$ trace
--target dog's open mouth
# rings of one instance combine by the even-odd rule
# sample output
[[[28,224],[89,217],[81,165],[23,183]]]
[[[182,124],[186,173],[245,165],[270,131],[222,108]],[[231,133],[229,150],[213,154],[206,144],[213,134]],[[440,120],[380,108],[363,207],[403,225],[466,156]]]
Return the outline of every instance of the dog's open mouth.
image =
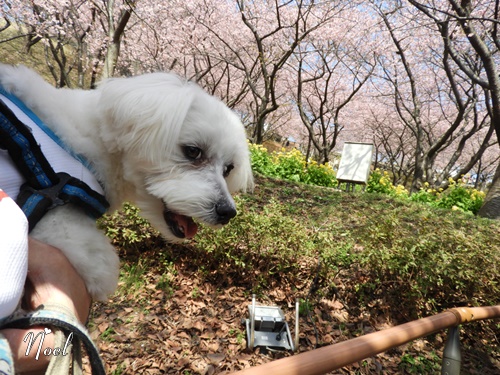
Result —
[[[197,232],[198,227],[192,218],[184,215],[178,214],[170,210],[165,206],[163,214],[165,221],[174,235],[179,238],[192,238]]]

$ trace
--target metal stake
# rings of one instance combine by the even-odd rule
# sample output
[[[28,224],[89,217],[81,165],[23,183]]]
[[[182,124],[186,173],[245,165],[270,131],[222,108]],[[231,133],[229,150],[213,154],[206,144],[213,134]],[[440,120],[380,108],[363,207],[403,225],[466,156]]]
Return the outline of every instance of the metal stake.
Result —
[[[249,347],[252,351],[254,347],[255,337],[255,313],[256,297],[254,293],[252,296],[252,304],[250,320],[251,325],[250,334],[250,343]]]
[[[443,359],[441,375],[459,375],[461,366],[461,353],[459,331],[459,326],[455,326],[448,330],[448,337],[445,346],[443,354]]]
[[[295,332],[294,347],[294,351],[297,351],[299,347],[299,300],[297,297],[296,301],[295,310]]]

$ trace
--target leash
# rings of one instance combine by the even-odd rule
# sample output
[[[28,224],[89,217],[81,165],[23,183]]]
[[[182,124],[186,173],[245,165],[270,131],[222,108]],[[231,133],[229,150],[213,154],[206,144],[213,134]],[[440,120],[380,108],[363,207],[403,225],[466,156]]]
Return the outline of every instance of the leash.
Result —
[[[30,232],[49,209],[68,203],[72,203],[82,208],[87,214],[96,219],[104,214],[109,206],[105,197],[92,189],[84,182],[63,172],[56,173],[50,165],[28,127],[22,122],[15,115],[1,99],[0,102],[0,148],[6,149],[16,166],[27,181],[21,188],[16,202],[22,209],[29,221]]]

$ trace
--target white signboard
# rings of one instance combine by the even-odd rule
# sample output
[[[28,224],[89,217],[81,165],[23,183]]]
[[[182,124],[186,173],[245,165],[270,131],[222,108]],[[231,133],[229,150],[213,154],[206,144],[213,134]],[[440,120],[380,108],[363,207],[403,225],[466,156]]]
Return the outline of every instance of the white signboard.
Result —
[[[373,144],[363,143],[346,142],[344,145],[340,162],[337,174],[337,180],[340,182],[367,183],[369,177],[373,151]]]

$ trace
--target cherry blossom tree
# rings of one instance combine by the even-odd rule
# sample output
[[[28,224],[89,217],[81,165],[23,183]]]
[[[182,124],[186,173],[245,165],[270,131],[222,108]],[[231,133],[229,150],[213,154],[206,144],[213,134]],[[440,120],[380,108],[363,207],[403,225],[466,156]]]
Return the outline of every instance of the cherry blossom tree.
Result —
[[[405,180],[409,177],[407,173],[411,171],[412,192],[418,190],[424,181],[439,186],[445,186],[449,176],[457,178],[470,171],[490,144],[491,132],[483,131],[487,127],[486,112],[481,110],[479,104],[481,93],[474,83],[459,74],[460,70],[454,65],[449,52],[436,27],[432,28],[424,23],[421,14],[400,3],[374,2],[377,10],[392,42],[393,48],[381,60],[382,78],[387,88],[381,97],[391,98],[399,121],[407,131],[392,134],[394,140],[399,135],[406,134],[409,138],[413,156],[409,159],[406,152],[403,156],[407,166],[398,170],[399,175],[406,169]],[[483,136],[481,148],[467,160],[464,151],[470,139]],[[392,154],[388,159],[393,165],[404,149],[408,150],[408,145],[400,143],[400,147],[391,147],[390,152],[396,148],[399,155],[395,158]],[[384,147],[389,144],[386,137],[381,137]]]
[[[444,1],[437,4],[432,1],[423,1],[409,0],[409,2],[430,19],[438,26],[447,51],[455,63],[469,80],[480,86],[484,92],[484,105],[489,117],[491,129],[495,132],[497,141],[500,141],[500,81],[498,65],[498,61],[500,46],[499,27],[498,23],[500,8],[499,1],[478,1],[464,0],[459,2],[455,0]],[[483,206],[480,211],[480,215],[493,218],[500,218],[500,164],[497,168]]]
[[[469,173],[488,179],[498,155],[498,109],[499,95],[496,90],[498,49],[498,3],[491,0],[471,1],[375,0],[329,0],[320,2],[300,0],[195,0],[191,1],[69,0],[4,0],[0,9],[4,20],[1,27],[0,39],[24,38],[26,52],[43,47],[47,68],[57,86],[91,87],[101,78],[116,75],[129,75],[158,70],[172,70],[198,83],[211,93],[219,97],[238,113],[247,127],[249,137],[256,142],[293,137],[309,157],[308,146],[319,160],[328,162],[344,141],[373,141],[377,151],[377,164],[393,171],[394,181],[412,184],[414,191],[424,181],[442,185],[451,176]]]
[[[309,156],[310,145],[314,146],[319,162],[325,163],[329,162],[331,152],[336,146],[340,133],[352,120],[355,114],[350,113],[344,124],[342,113],[359,92],[374,71],[376,63],[376,52],[367,41],[370,31],[370,25],[362,14],[354,7],[345,9],[337,14],[336,21],[321,29],[307,38],[298,47],[290,64],[291,70],[296,72],[296,82],[291,81],[290,90],[295,95],[292,99],[296,104],[303,124],[309,135],[309,141],[306,156]],[[360,27],[362,19],[365,27]]]
[[[125,0],[118,2],[113,1],[57,0],[44,0],[26,1],[20,0],[16,1],[5,2],[3,10],[9,26],[13,23],[21,26],[16,37],[24,37],[26,53],[30,51],[35,45],[42,44],[45,52],[45,62],[57,86],[75,86],[74,81],[70,76],[76,69],[77,75],[76,86],[85,87],[85,77],[92,66],[91,86],[99,79],[112,76],[118,59],[121,41],[135,5],[135,1]]]
[[[57,86],[73,86],[70,74],[73,70],[77,70],[79,84],[83,79],[83,73],[86,60],[85,40],[95,20],[95,13],[92,5],[84,1],[67,1],[63,2],[53,1],[10,1],[3,4],[4,19],[9,20],[8,24],[11,28],[15,25],[19,26],[16,38],[25,38],[25,53],[29,53],[36,44],[43,44],[45,55],[45,63]]]
[[[339,10],[345,5],[338,1],[327,1],[319,3],[300,0],[281,1],[262,1],[252,2],[244,0],[237,0],[235,4],[240,15],[242,28],[238,28],[238,32],[245,37],[245,42],[239,45],[232,43],[233,37],[227,38],[223,36],[220,30],[206,24],[207,30],[213,34],[224,46],[228,54],[226,60],[243,73],[251,95],[252,99],[248,108],[251,112],[253,131],[251,137],[257,143],[263,143],[265,128],[270,126],[269,116],[278,110],[284,97],[284,93],[279,91],[279,87],[286,72],[286,65],[294,52],[306,37],[333,19]]]
[[[126,27],[136,6],[136,1],[132,0],[125,0],[118,4],[113,0],[109,0],[100,2],[93,1],[94,7],[100,17],[100,23],[103,30],[106,35],[105,43],[99,50],[100,55],[105,49],[105,55],[101,77],[104,78],[112,77],[114,73],[120,53],[120,50],[123,36],[125,33]],[[94,65],[92,80],[92,87],[96,79],[96,63]],[[99,57],[95,62],[99,62]]]
[[[378,93],[372,94],[375,99],[370,103],[366,103],[366,107],[370,110],[369,115],[365,120],[365,125],[371,130],[372,136],[372,140],[375,150],[375,163],[374,168],[380,168],[391,172],[393,185],[400,184],[408,186],[414,171],[414,141],[410,129],[402,125],[392,104],[376,100]]]

